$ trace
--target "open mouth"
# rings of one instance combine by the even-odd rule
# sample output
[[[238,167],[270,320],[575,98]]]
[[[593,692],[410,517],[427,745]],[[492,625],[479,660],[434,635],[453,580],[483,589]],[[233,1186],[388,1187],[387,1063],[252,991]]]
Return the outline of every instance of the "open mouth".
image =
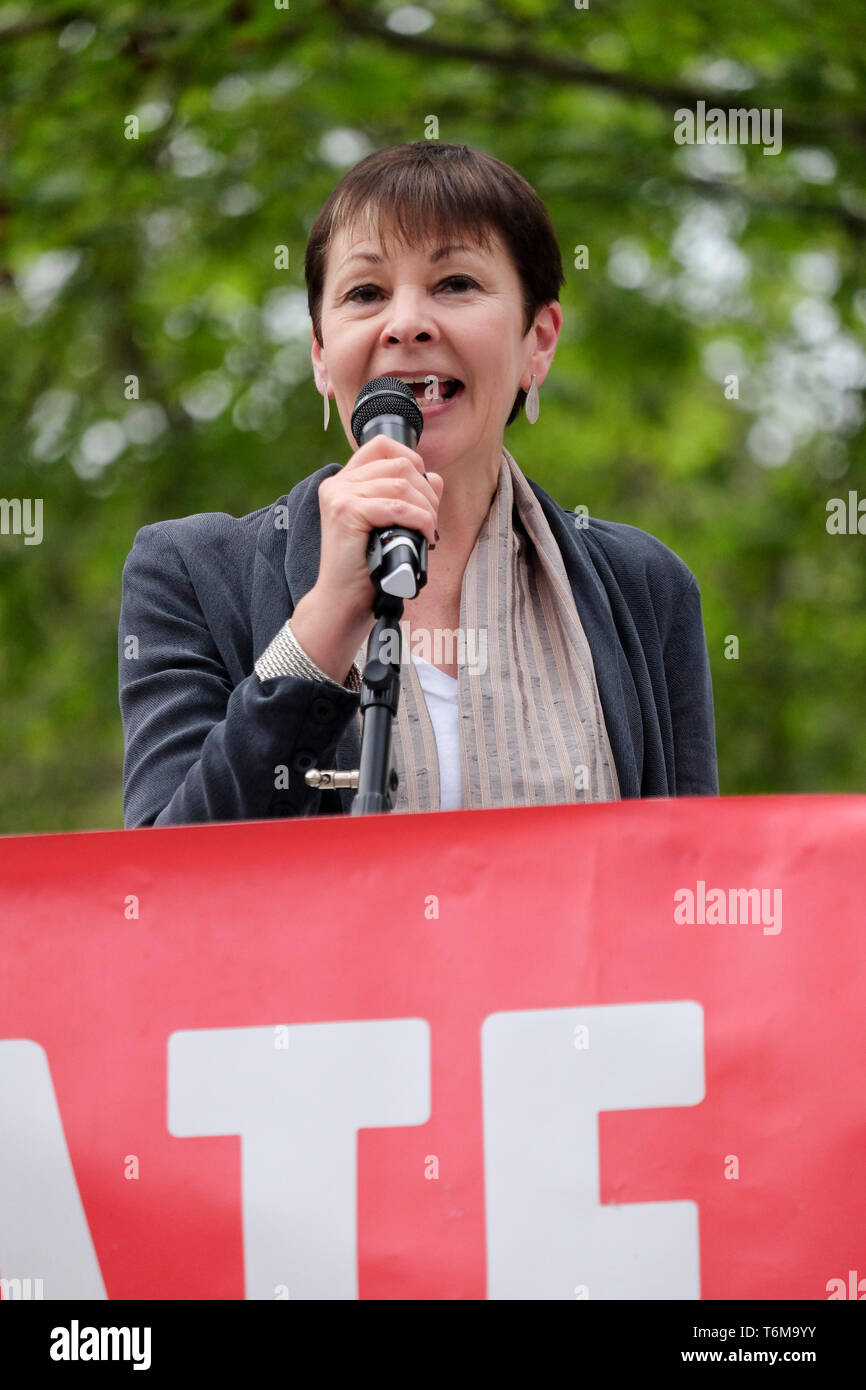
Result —
[[[418,381],[406,381],[407,385],[411,388],[416,399],[422,408],[440,405],[452,399],[464,390],[464,384],[459,379],[447,378],[428,382],[426,378]]]

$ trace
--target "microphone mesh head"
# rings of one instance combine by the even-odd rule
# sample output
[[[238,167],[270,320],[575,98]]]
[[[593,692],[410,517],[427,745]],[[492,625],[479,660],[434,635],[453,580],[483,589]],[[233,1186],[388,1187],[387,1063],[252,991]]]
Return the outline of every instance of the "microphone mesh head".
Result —
[[[383,376],[369,380],[358,394],[351,418],[351,429],[356,442],[360,444],[359,437],[365,425],[378,416],[384,414],[395,414],[403,417],[420,439],[423,428],[423,415],[410,386],[397,377]]]

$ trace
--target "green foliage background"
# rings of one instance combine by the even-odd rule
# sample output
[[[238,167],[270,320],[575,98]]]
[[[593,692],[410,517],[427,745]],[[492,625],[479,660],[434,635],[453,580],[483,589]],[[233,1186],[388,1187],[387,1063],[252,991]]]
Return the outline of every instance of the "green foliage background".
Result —
[[[269,503],[328,460],[345,461],[351,451],[335,419],[326,437],[310,366],[303,272],[306,233],[342,171],[371,149],[426,137],[433,114],[441,140],[471,143],[516,166],[549,206],[567,264],[563,333],[534,429],[521,418],[505,436],[522,469],[566,505],[646,528],[675,549],[698,576],[714,675],[722,794],[865,790],[866,536],[827,534],[827,501],[865,492],[863,424],[866,196],[866,14],[862,2],[606,0],[583,9],[531,0],[427,0],[421,11],[382,3],[135,3],[69,5],[43,1],[0,6],[0,350],[1,496],[44,499],[44,541],[0,534],[0,832],[120,827],[122,738],[116,691],[120,570],[138,528],[151,521],[213,509],[242,514]],[[781,109],[784,149],[770,157],[758,146],[678,146],[673,139],[675,109],[709,106]],[[740,399],[726,399],[723,377],[738,374]],[[275,270],[275,246],[289,247],[289,270]],[[125,399],[128,375],[140,379],[140,400]],[[574,269],[575,246],[588,247],[589,267]],[[724,657],[728,635],[739,637],[739,659]],[[128,116],[139,115],[139,139],[126,139]]]

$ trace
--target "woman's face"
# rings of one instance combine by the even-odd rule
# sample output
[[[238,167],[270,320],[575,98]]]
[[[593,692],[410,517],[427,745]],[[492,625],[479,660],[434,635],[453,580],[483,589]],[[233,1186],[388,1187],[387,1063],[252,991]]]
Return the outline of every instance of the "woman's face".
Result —
[[[489,250],[475,245],[403,247],[394,236],[387,259],[382,248],[362,232],[343,230],[333,239],[328,256],[321,311],[322,347],[313,336],[312,356],[318,389],[327,389],[335,401],[348,441],[357,448],[351,432],[351,417],[358,393],[370,378],[387,375],[420,379],[414,390],[425,419],[417,450],[430,470],[445,473],[463,460],[490,465],[494,475],[498,470],[505,425],[519,387],[528,391],[533,371],[541,385],[554,352],[563,315],[556,300],[539,312],[532,330],[524,337],[524,314],[519,277],[499,234],[492,231]],[[453,399],[435,401],[429,397],[445,395],[447,378],[463,383]]]

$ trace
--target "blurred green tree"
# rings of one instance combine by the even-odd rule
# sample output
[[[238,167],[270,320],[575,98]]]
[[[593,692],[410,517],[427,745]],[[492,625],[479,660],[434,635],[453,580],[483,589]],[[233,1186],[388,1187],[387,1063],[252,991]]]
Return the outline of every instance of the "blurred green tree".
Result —
[[[866,629],[866,536],[827,531],[830,499],[866,496],[862,396],[866,375],[865,16],[861,0],[821,4],[622,0],[579,8],[527,0],[460,0],[446,4],[277,3],[69,4],[0,5],[0,236],[2,498],[43,500],[42,543],[29,545],[9,521],[0,535],[0,832],[53,831],[121,826],[122,738],[116,692],[120,570],[138,527],[155,520],[213,509],[242,514],[267,504],[324,463],[351,452],[336,423],[325,437],[311,371],[303,266],[306,233],[342,171],[375,147],[430,137],[473,144],[516,166],[550,207],[568,271],[562,336],[535,430],[518,421],[505,436],[522,469],[566,505],[646,528],[681,553],[700,581],[714,675],[722,793],[864,790],[866,739],[861,727]],[[760,143],[676,143],[677,111],[710,108],[781,112],[782,150],[769,156]]]

